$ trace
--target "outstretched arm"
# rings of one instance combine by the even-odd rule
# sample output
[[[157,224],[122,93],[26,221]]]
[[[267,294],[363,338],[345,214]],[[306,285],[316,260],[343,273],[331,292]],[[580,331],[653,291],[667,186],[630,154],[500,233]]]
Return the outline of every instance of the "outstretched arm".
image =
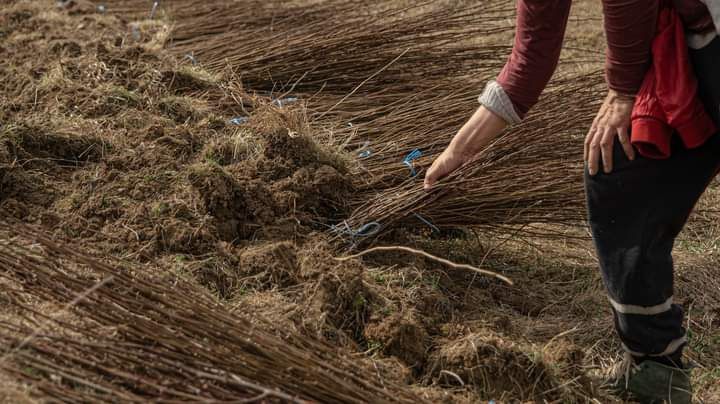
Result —
[[[479,99],[481,106],[455,136],[446,150],[436,160],[425,176],[425,188],[429,189],[439,180],[469,161],[499,135],[508,124],[519,122],[538,99],[554,72],[559,58],[570,8],[571,0],[517,0],[517,23],[513,50],[509,59],[497,79],[488,84]]]

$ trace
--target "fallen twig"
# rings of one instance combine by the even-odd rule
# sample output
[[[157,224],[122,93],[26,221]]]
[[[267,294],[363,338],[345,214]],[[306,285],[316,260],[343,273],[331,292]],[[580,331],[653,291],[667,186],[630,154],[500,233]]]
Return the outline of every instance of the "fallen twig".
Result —
[[[383,246],[381,247],[375,247],[353,255],[342,257],[336,257],[335,259],[339,261],[345,261],[361,257],[370,253],[382,251],[400,251],[407,252],[412,254],[419,255],[443,264],[450,267],[458,269],[466,269],[487,276],[493,277],[513,286],[513,282],[507,277],[491,271],[482,269],[466,264],[458,264],[443,258],[438,257],[421,250],[419,250],[403,246]]]

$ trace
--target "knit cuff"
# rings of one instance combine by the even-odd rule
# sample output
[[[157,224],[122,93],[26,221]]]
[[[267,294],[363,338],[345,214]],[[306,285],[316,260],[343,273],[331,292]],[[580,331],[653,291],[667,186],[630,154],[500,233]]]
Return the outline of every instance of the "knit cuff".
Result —
[[[509,124],[515,124],[521,122],[521,118],[517,113],[511,100],[497,81],[490,81],[487,84],[482,94],[479,96],[478,101],[489,110],[499,116]]]
[[[712,17],[717,33],[720,34],[720,0],[703,0],[703,3],[705,3]]]
[[[702,49],[710,44],[714,39],[718,37],[718,33],[711,31],[703,34],[687,33],[686,36],[686,41],[688,45],[691,49],[697,50]]]

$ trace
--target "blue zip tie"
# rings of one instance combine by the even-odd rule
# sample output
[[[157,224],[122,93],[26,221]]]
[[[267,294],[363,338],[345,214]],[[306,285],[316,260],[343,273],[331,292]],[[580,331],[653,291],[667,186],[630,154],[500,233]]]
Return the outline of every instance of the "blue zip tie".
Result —
[[[360,158],[367,158],[371,156],[372,154],[372,150],[368,149],[359,153],[358,156]]]
[[[293,103],[298,101],[298,97],[285,97],[287,98],[277,99],[273,100],[273,104],[274,104],[281,108],[285,105],[288,104]]]
[[[155,1],[154,0],[150,15],[149,19],[154,19],[156,12],[160,2],[159,0]]]
[[[370,141],[365,141],[362,146],[358,149],[358,157],[361,158],[366,158],[371,156],[372,155],[372,151],[369,147],[370,145]]]
[[[381,226],[378,222],[371,222],[364,225],[355,231],[355,237],[369,237],[375,235],[380,232]]]
[[[419,149],[415,149],[412,151],[404,158],[403,163],[404,164],[410,169],[411,173],[411,177],[415,177],[416,175],[417,174],[413,164],[413,161],[421,157],[422,153]]]
[[[248,122],[249,120],[249,118],[248,117],[240,116],[238,117],[236,117],[229,120],[230,123],[234,125],[241,125]]]
[[[429,221],[420,215],[416,213],[414,213],[414,216],[427,225],[434,231],[439,233],[440,231],[440,229]]]
[[[336,225],[332,227],[332,230],[337,233],[342,234],[349,236],[353,238],[361,238],[370,237],[378,234],[382,227],[378,222],[371,222],[366,224],[362,226],[356,230],[353,230],[345,220],[343,223],[344,226]]]

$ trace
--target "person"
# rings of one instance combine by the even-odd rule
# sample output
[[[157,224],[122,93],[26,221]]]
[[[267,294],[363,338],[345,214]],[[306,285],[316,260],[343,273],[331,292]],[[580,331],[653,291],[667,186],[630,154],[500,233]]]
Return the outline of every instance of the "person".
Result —
[[[672,153],[664,159],[651,158],[638,153],[632,142],[631,119],[636,97],[651,64],[651,46],[655,35],[660,0],[602,0],[607,44],[606,61],[607,94],[587,134],[584,146],[586,192],[589,222],[614,317],[615,327],[626,353],[625,370],[611,386],[615,392],[645,402],[691,403],[692,398],[689,373],[681,359],[687,341],[682,308],[673,302],[673,244],[698,199],[720,168],[720,136],[713,135],[701,144],[688,147],[675,136],[672,141]],[[489,82],[479,99],[481,105],[457,133],[426,173],[424,185],[430,191],[435,183],[470,161],[509,125],[519,123],[537,101],[557,66],[572,0],[518,0],[516,33],[512,53],[496,80]],[[720,0],[674,0],[671,5],[679,15],[689,46],[689,56],[697,81],[697,92],[707,113],[719,128],[720,100]]]

